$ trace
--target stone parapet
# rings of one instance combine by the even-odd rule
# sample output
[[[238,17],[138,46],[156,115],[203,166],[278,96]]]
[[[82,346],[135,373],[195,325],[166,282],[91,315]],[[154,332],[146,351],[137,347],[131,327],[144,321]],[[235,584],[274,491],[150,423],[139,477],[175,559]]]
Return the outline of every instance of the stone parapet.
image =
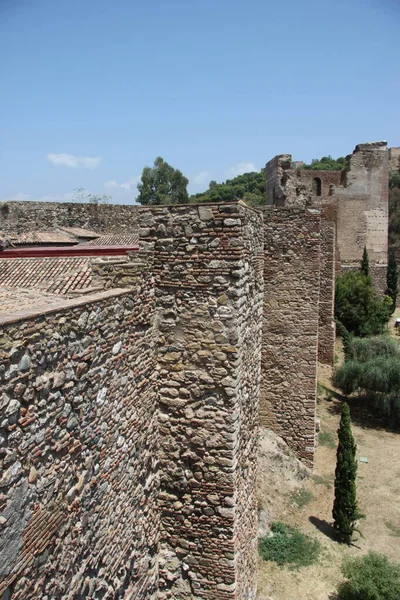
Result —
[[[96,297],[67,301],[66,305],[12,318],[0,325],[0,371],[2,419],[0,429],[2,475],[0,481],[1,536],[0,544],[0,594],[11,589],[13,600],[36,600],[40,598],[121,598],[155,600],[157,596],[157,565],[159,528],[157,454],[158,442],[155,376],[154,287],[151,275],[145,275],[134,290],[104,292]]]
[[[154,253],[153,271],[155,275],[159,329],[158,366],[161,384],[159,393],[161,508],[160,598],[179,600],[194,598],[222,600],[255,598],[256,580],[256,525],[257,517],[255,493],[257,450],[258,401],[261,370],[262,259],[262,215],[240,204],[143,208],[139,213],[141,245]]]

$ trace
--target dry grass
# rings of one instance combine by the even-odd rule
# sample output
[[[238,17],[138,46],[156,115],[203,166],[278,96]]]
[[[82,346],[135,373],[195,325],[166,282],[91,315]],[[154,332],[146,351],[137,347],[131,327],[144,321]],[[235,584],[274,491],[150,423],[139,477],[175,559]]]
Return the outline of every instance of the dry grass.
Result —
[[[297,527],[306,534],[317,537],[323,548],[322,556],[318,564],[303,568],[296,572],[259,560],[259,599],[288,600],[328,600],[342,578],[340,569],[343,558],[347,556],[356,557],[373,550],[385,554],[393,560],[400,561],[400,545],[398,541],[400,518],[400,435],[372,426],[363,416],[355,414],[353,418],[353,433],[358,446],[357,455],[368,457],[368,463],[358,463],[357,485],[360,509],[367,516],[360,523],[363,539],[359,535],[351,547],[340,545],[334,540],[331,514],[333,499],[333,485],[336,455],[336,449],[325,445],[318,446],[314,471],[306,486],[312,497],[302,508],[298,508],[288,496],[281,496],[276,502],[274,518]],[[319,400],[318,411],[322,430],[336,439],[336,432],[339,422],[340,400],[334,397],[329,401],[326,397]],[[323,386],[330,387],[330,369],[323,366],[319,375],[319,381]]]

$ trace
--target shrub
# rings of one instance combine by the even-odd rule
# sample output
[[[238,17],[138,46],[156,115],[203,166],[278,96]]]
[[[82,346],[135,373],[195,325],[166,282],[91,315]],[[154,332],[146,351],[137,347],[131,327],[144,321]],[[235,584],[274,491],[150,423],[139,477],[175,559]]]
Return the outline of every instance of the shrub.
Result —
[[[374,552],[371,552],[364,557],[347,560],[342,569],[343,573],[348,580],[340,585],[338,591],[338,600],[399,600],[400,596],[400,565],[391,562],[387,557]]]
[[[362,337],[382,333],[384,325],[389,319],[392,302],[385,299],[381,300],[373,289],[371,279],[358,271],[350,271],[337,278],[336,284],[335,305],[335,316],[346,328],[349,332]]]
[[[387,335],[383,335],[379,336],[374,336],[366,338],[353,338],[351,341],[351,353],[353,358],[358,361],[364,362],[379,357],[391,357],[396,356],[400,358],[400,345],[398,341]]]
[[[347,361],[336,370],[333,379],[334,385],[342,391],[345,395],[349,395],[357,391],[363,394],[366,402],[379,416],[388,419],[392,427],[400,426],[400,359],[396,356],[379,356],[363,362],[358,360]]]
[[[272,535],[263,537],[259,539],[259,552],[263,559],[273,561],[280,565],[290,564],[295,567],[306,566],[313,564],[318,560],[320,549],[320,545],[318,541],[313,539],[294,528],[277,521],[271,525]]]

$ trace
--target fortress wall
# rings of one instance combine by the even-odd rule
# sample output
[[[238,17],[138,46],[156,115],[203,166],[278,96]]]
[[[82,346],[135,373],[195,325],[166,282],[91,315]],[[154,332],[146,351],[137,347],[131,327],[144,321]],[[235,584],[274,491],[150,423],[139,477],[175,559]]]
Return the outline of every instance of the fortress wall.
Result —
[[[44,308],[17,320],[3,316],[0,323],[1,397],[2,420],[0,426],[2,476],[0,480],[0,508],[2,512],[0,547],[0,596],[7,588],[13,591],[12,600],[31,600],[41,598],[87,598],[155,600],[157,593],[157,560],[159,534],[157,456],[158,441],[155,380],[155,339],[152,324],[154,309],[154,286],[151,276],[143,276],[135,290],[113,290],[82,299],[66,301],[64,307],[51,310]]]
[[[319,210],[313,209],[288,208],[284,209],[265,209],[264,214],[264,323],[263,327],[262,380],[260,403],[261,424],[277,432],[306,464],[312,467],[315,447],[315,426],[320,280],[321,232],[321,216]]]
[[[159,393],[160,467],[161,479],[160,506],[161,510],[160,599],[246,600],[255,598],[256,578],[256,539],[257,517],[255,494],[257,451],[258,406],[261,367],[262,285],[262,215],[240,204],[226,204],[142,208],[140,212],[141,247],[154,255],[159,332],[158,367],[162,383]]]
[[[388,151],[386,142],[378,142],[358,145],[348,160],[348,165],[345,175],[344,187],[338,188],[334,194],[338,202],[337,239],[342,264],[351,264],[361,260],[364,246],[367,247],[371,264],[387,264],[388,234]]]
[[[99,233],[133,233],[137,231],[137,206],[127,205],[101,204],[97,205],[91,204],[25,201],[11,201],[0,207],[0,231],[9,234],[18,234],[31,231],[42,230],[58,226],[80,227],[92,230]]]
[[[334,362],[335,346],[335,331],[334,308],[335,283],[336,261],[336,229],[334,221],[327,221],[324,217],[321,220],[321,250],[320,255],[321,259],[320,270],[319,317],[318,334],[318,361],[333,366]]]

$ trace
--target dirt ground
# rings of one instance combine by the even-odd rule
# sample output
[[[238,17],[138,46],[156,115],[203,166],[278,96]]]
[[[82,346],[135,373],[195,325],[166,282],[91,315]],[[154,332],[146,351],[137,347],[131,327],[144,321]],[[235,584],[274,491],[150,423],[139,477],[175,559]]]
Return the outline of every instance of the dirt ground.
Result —
[[[296,503],[292,495],[284,492],[274,503],[272,512],[273,520],[280,520],[290,525],[295,525],[305,533],[319,539],[323,549],[318,564],[296,570],[279,567],[273,563],[259,560],[259,600],[329,600],[341,579],[340,568],[343,558],[360,556],[370,550],[378,551],[400,562],[400,434],[388,431],[378,425],[358,406],[352,412],[353,432],[357,445],[357,458],[366,457],[369,462],[358,462],[357,486],[360,510],[366,515],[360,522],[362,537],[357,534],[353,545],[349,547],[337,543],[333,538],[332,520],[333,486],[336,457],[336,434],[339,422],[340,397],[321,391],[317,412],[321,422],[320,444],[317,449],[314,471],[305,483],[299,482],[300,496],[306,504],[300,508]],[[329,367],[320,367],[319,383],[331,389]]]

